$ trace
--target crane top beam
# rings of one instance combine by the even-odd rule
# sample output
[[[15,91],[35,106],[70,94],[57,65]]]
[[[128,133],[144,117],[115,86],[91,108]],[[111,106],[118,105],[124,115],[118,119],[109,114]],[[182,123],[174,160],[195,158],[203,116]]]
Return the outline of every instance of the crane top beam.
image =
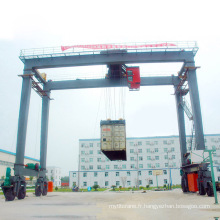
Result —
[[[21,50],[20,58],[25,65],[25,70],[36,69],[41,69],[63,67],[83,66],[94,65],[105,65],[117,63],[123,64],[132,63],[146,63],[179,62],[194,62],[194,57],[198,49],[196,42],[160,42],[160,44],[153,42],[150,43],[136,43],[132,45],[127,44],[125,45],[110,45],[114,48],[121,48],[119,49],[99,49],[104,47],[98,46],[100,47],[91,47],[91,45],[77,45],[68,47],[64,50],[61,49],[64,47],[47,48],[37,49]],[[103,48],[109,48],[108,46]],[[79,46],[83,46],[79,48]]]

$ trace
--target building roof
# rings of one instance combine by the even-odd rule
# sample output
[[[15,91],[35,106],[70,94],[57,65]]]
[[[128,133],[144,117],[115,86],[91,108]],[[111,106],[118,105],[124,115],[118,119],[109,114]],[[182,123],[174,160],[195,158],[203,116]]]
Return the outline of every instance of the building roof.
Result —
[[[168,138],[179,138],[179,136],[177,135],[172,135],[170,136],[160,136],[144,137],[130,137],[128,138],[127,136],[126,140],[142,139],[153,139]],[[96,139],[79,139],[79,141],[100,141],[100,139],[98,138]],[[210,136],[220,136],[220,134],[204,134],[205,137]],[[191,135],[186,135],[186,137],[191,137]]]
[[[14,155],[15,157],[16,153],[8,151],[1,149],[0,148],[0,152],[5,153],[12,155]],[[41,161],[38,159],[33,158],[26,156],[23,157],[26,159],[28,159],[33,160],[39,162]]]

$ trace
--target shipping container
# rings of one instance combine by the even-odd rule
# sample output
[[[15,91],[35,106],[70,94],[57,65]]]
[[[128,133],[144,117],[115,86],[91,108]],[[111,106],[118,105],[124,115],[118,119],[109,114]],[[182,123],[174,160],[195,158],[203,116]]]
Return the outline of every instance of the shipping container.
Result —
[[[100,122],[101,130],[101,150],[111,161],[114,160],[126,160],[126,137],[125,120],[103,120]]]

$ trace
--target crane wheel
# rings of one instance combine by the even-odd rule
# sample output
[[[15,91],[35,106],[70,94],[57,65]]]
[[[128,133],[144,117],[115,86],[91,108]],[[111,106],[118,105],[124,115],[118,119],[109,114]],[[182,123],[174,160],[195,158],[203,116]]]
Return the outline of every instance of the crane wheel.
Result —
[[[206,193],[203,183],[199,183],[199,194],[201,195],[205,195]]]
[[[6,201],[13,201],[15,198],[15,196],[13,192],[13,188],[6,188],[8,189],[4,189],[5,202]]]
[[[39,185],[35,187],[35,194],[37,197],[41,196],[41,189]]]
[[[213,197],[214,195],[213,187],[212,184],[208,184],[207,193],[207,194],[209,197]]]
[[[20,190],[19,190],[17,198],[20,200],[25,198],[26,194],[26,189],[25,191],[24,186],[21,186]]]

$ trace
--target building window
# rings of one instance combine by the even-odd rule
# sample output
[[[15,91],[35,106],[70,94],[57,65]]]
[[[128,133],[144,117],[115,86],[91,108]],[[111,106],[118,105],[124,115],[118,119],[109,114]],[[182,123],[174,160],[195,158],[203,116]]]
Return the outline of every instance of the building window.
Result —
[[[134,153],[134,149],[130,149],[130,153]]]
[[[165,154],[168,150],[167,148],[164,148],[164,149]]]
[[[134,146],[134,142],[130,142],[130,144],[129,142],[130,146]]]
[[[93,150],[91,150],[90,149],[89,154],[93,154]]]
[[[83,177],[87,177],[87,173],[83,173]]]
[[[164,184],[167,184],[167,179],[164,179]]]
[[[212,150],[216,150],[216,146],[213,145],[212,148]]]
[[[85,151],[81,151],[81,155],[84,155],[85,153]]]
[[[136,166],[133,164],[131,164],[131,168],[134,168]]]
[[[97,154],[101,154],[101,150],[99,150],[98,149]]]
[[[101,169],[101,165],[97,165],[97,169]]]
[[[139,180],[139,185],[142,185],[142,180]]]
[[[95,180],[94,185],[98,185],[98,182],[96,181]]]
[[[141,176],[141,171],[138,171],[139,176]]]
[[[138,153],[142,153],[142,149],[138,149]]]
[[[105,181],[105,186],[108,186],[109,184],[109,182],[107,181]]]
[[[165,167],[168,167],[168,163],[165,163]]]
[[[73,182],[73,186],[76,186],[76,182]]]
[[[83,142],[81,145],[82,148],[85,146]]]
[[[126,169],[126,164],[123,164],[122,167],[122,169]]]
[[[155,156],[155,160],[159,160],[159,156]]]
[[[167,174],[167,170],[163,170],[163,174],[166,175]]]
[[[81,170],[85,170],[85,166],[81,166]]]
[[[100,143],[97,143],[97,147],[100,147]]]
[[[158,141],[154,141],[154,144],[157,145],[158,145]]]
[[[118,165],[114,165],[114,169],[118,169]]]
[[[142,144],[141,140],[140,142],[139,140],[138,145],[141,146]]]
[[[156,167],[159,168],[160,167],[160,163],[156,163]]]
[[[110,165],[106,165],[106,169],[110,169]]]
[[[155,152],[159,152],[158,148],[155,148]]]
[[[149,180],[149,184],[152,185],[153,184],[153,180]]]
[[[85,158],[81,158],[81,162],[85,162]]]
[[[147,164],[147,167],[150,168],[151,168],[151,164]]]
[[[87,186],[87,182],[83,182],[83,186]]]
[[[141,156],[139,156],[139,161],[142,161],[143,159],[143,157]]]
[[[120,181],[116,181],[116,186],[119,186],[120,185]]]
[[[150,145],[150,141],[146,141],[146,145]]]
[[[98,173],[96,172],[94,172],[94,177],[97,177],[98,175]]]
[[[147,148],[147,153],[150,153],[150,148]]]
[[[151,160],[151,156],[147,156],[147,160]]]
[[[93,162],[93,158],[89,158],[89,162]]]
[[[101,162],[101,158],[97,158],[97,162]]]
[[[108,177],[108,172],[105,172],[105,177]]]
[[[175,150],[174,146],[173,148],[172,146],[171,151],[174,152]]]
[[[152,171],[148,171],[148,175],[152,175]]]
[[[175,159],[175,155],[172,155],[172,159]]]
[[[76,177],[76,173],[73,173],[73,177]]]
[[[164,140],[163,143],[165,146],[167,144],[167,140]]]
[[[173,165],[173,167],[176,167],[176,162],[174,162]]]
[[[130,161],[134,161],[134,157],[130,157]]]
[[[143,168],[143,164],[139,164],[139,168]]]
[[[90,143],[89,146],[92,147],[93,147],[93,143]]]
[[[131,175],[129,170],[128,172],[127,170],[127,176],[130,176]]]
[[[93,170],[93,165],[90,165],[89,168],[91,170]]]
[[[116,176],[119,176],[119,172],[116,172]]]
[[[130,186],[131,185],[131,181],[127,181],[127,185]]]
[[[220,167],[218,166],[217,168],[216,166],[217,172],[220,172]]]
[[[164,155],[164,159],[168,159],[168,155]]]

